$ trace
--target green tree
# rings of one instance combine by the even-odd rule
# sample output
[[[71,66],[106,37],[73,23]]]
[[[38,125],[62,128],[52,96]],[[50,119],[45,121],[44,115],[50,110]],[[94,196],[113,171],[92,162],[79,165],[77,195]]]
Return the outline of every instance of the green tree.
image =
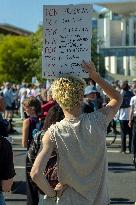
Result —
[[[104,62],[104,58],[99,52],[99,48],[101,44],[102,46],[103,41],[102,39],[98,39],[97,35],[97,31],[96,29],[92,29],[92,33],[91,48],[91,56],[92,54],[91,58],[95,65],[97,69],[103,78],[105,75],[105,69]]]
[[[25,79],[26,80],[30,81],[32,76],[34,75],[33,70],[33,69],[31,66],[30,59],[32,59],[35,57],[35,53],[33,51],[32,46],[32,42],[30,38],[31,37],[17,36],[6,36],[2,38],[0,46],[0,82],[4,81],[19,82],[20,82]]]
[[[33,55],[34,53],[33,58],[29,59],[29,61],[31,65],[31,66],[34,70],[35,75],[39,81],[42,81],[42,55],[43,39],[43,28],[41,25],[37,28],[39,29],[34,33],[32,34],[31,39],[33,53]]]

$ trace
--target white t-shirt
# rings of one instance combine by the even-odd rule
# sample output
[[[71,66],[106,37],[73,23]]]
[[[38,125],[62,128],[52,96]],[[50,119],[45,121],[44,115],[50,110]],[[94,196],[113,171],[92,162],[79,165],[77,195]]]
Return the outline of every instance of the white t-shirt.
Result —
[[[134,109],[133,116],[136,116],[136,96],[133,96],[130,101],[130,106],[133,106]]]

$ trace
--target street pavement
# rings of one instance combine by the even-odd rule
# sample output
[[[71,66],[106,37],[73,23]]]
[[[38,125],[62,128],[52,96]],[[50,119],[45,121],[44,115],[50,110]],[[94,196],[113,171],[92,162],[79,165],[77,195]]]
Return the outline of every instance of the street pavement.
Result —
[[[132,204],[134,205],[136,200],[136,170],[133,165],[132,160],[133,155],[128,153],[124,154],[120,153],[120,135],[117,135],[116,141],[112,144],[110,146],[110,144],[114,138],[111,133],[107,138],[107,149],[108,153],[109,171],[109,181],[108,181],[110,200],[111,198],[111,203],[109,204],[120,205],[125,205]],[[17,134],[12,136],[13,141],[12,142],[13,151],[14,155],[14,162],[16,173],[15,180],[14,178],[15,183],[13,187],[13,189],[11,193],[5,194],[6,201],[6,205],[17,205],[19,202],[19,205],[26,205],[26,195],[25,174],[25,161],[26,149],[22,148],[21,145],[21,128],[22,124],[20,120],[21,119],[15,118],[17,119],[14,119],[16,125],[15,129],[19,132]]]

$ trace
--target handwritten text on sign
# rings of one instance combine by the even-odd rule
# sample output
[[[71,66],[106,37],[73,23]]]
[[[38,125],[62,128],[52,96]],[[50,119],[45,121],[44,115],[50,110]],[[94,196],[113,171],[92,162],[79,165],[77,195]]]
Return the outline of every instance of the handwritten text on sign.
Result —
[[[91,56],[91,11],[92,9],[90,4],[86,4],[84,5],[79,5],[57,6],[44,6],[44,14],[43,12],[44,18],[44,38],[43,61],[43,77],[49,78],[53,78],[61,76],[65,74],[82,77],[84,78],[88,76],[81,68],[81,63],[83,59],[90,60]]]

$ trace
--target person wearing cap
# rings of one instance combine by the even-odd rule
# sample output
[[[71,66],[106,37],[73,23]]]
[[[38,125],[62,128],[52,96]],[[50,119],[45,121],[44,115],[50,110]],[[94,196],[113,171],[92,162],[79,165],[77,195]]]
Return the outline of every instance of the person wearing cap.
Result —
[[[84,98],[82,110],[83,113],[87,113],[94,112],[95,108],[96,109],[95,105],[95,101],[97,96],[97,91],[95,87],[95,86],[88,85],[85,89],[84,92]]]

